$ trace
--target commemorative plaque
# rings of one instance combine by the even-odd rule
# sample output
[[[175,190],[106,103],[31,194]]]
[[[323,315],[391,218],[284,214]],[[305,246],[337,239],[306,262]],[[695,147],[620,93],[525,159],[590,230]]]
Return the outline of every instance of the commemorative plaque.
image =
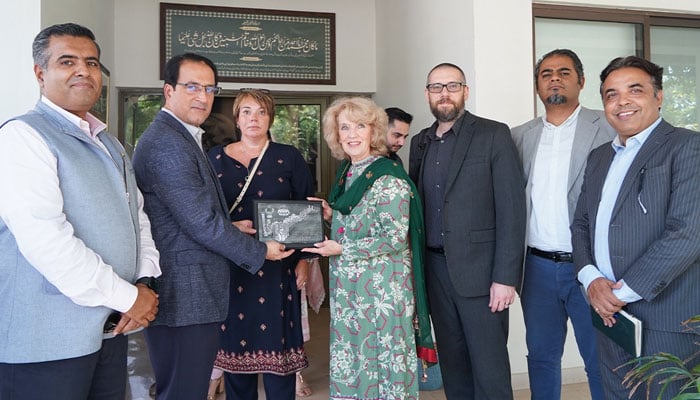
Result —
[[[288,248],[296,248],[313,247],[313,244],[324,240],[323,227],[323,213],[321,201],[308,201],[302,200],[296,201],[288,200],[284,201],[272,200],[254,200],[256,238],[261,241],[267,241],[274,240],[284,244]]]

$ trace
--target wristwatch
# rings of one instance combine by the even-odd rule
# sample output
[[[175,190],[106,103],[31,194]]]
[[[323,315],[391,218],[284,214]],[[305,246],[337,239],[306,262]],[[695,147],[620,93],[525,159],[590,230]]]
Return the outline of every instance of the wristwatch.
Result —
[[[144,285],[156,293],[158,293],[157,290],[157,282],[155,277],[143,277],[138,279],[135,283],[136,284],[142,284]]]

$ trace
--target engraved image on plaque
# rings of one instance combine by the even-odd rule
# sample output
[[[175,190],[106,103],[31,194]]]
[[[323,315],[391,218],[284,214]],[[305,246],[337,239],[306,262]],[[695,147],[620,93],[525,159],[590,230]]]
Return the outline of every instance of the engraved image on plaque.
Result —
[[[288,248],[297,248],[312,247],[314,243],[324,241],[323,228],[322,206],[320,201],[299,201],[255,200],[254,202],[256,238],[261,241],[274,240],[284,244]]]

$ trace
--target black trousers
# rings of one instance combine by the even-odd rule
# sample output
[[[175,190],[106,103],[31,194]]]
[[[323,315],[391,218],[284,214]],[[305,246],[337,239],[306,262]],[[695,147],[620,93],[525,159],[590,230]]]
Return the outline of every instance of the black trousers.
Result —
[[[507,346],[509,314],[507,310],[493,314],[488,306],[490,296],[464,297],[457,294],[450,279],[444,254],[426,251],[426,280],[431,312],[440,359],[439,363],[443,380],[445,394],[448,400],[507,400],[513,398],[511,383],[510,366]]]
[[[221,322],[207,324],[202,324],[179,327],[156,326],[145,329],[145,337],[152,366],[154,371],[156,382],[156,400],[166,399],[171,400],[179,399],[186,400],[206,399],[213,365],[220,343],[220,330]]]
[[[127,337],[119,334],[117,337],[103,341],[102,347],[99,351],[85,356],[69,359],[44,362],[15,364],[0,363],[0,400],[33,400],[37,399],[74,400],[88,399],[93,400],[123,400],[125,396],[127,373]]]
[[[259,398],[258,391],[258,374],[239,374],[225,373],[225,387],[227,398],[242,400],[255,400]],[[267,399],[282,400],[295,400],[296,378],[296,373],[281,376],[268,373],[262,374],[265,393]]]

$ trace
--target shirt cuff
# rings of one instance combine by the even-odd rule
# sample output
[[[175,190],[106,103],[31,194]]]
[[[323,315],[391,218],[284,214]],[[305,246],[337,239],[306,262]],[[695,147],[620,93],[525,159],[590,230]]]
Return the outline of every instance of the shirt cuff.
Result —
[[[594,265],[590,264],[584,267],[578,272],[577,277],[582,284],[587,293],[588,288],[592,281],[598,278],[606,278]]]
[[[618,282],[621,282],[623,286],[618,289],[613,289],[613,294],[620,300],[626,303],[630,303],[638,301],[643,298],[639,295],[624,282],[624,278]]]
[[[161,276],[162,274],[161,270],[157,262],[158,256],[156,255],[155,259],[151,257],[142,257],[139,267],[137,279],[144,277],[152,277],[157,278]]]
[[[137,298],[138,290],[135,285],[133,285],[126,281],[121,279],[115,279],[115,285],[114,296],[106,302],[105,306],[114,310],[124,313],[128,311],[134,304]]]

